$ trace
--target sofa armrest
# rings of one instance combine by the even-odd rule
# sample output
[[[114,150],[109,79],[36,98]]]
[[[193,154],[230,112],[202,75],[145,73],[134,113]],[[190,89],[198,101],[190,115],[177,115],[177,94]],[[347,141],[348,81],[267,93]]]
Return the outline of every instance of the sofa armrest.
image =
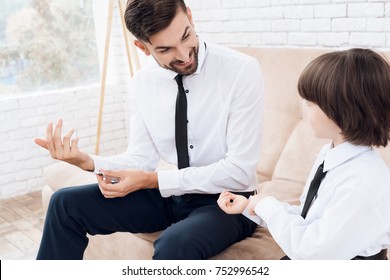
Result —
[[[96,177],[92,172],[88,172],[81,169],[77,167],[64,162],[58,162],[46,168],[43,175],[43,178],[46,184],[52,188],[54,192],[55,191],[63,187],[67,187],[88,184],[97,183]]]

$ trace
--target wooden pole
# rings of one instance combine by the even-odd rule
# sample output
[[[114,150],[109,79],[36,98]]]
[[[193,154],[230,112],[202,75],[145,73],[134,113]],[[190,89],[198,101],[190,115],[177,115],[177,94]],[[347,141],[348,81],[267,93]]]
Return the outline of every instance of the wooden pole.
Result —
[[[124,12],[125,8],[123,6],[123,2],[122,0],[118,0],[118,3],[120,11],[120,15],[122,26],[123,35],[125,42],[125,44],[127,55],[130,73],[130,76],[133,77],[134,75],[134,69],[132,61],[131,56],[129,45],[129,39],[127,29],[125,23],[124,16]]]
[[[107,26],[105,46],[103,66],[102,73],[101,86],[100,99],[98,119],[97,130],[96,142],[95,153],[97,155],[99,154],[100,140],[101,133],[103,112],[104,104],[106,81],[108,63],[109,49],[113,14],[114,0],[110,0],[109,4]],[[119,8],[122,26],[123,35],[125,40],[126,51],[128,59],[129,68],[131,77],[135,76],[134,75],[134,67],[132,59],[132,52],[135,63],[135,69],[138,71],[140,68],[140,64],[138,56],[134,44],[130,44],[131,48],[129,46],[129,39],[131,42],[134,38],[132,34],[128,31],[125,25],[124,16],[124,12],[125,8],[123,5],[123,0],[118,0],[118,4]]]
[[[98,155],[99,151],[102,122],[103,109],[104,105],[105,91],[107,73],[108,63],[109,49],[111,32],[112,26],[113,10],[114,0],[110,0],[109,4],[108,13],[107,24],[106,35],[104,55],[103,65],[102,72],[101,85],[100,98],[97,129],[96,141],[95,154]]]

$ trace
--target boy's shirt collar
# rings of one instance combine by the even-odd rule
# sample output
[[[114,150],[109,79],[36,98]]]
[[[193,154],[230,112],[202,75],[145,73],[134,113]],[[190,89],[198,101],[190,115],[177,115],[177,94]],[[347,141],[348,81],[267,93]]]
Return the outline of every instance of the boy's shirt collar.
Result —
[[[324,172],[328,171],[335,168],[367,151],[373,149],[368,146],[359,146],[352,144],[348,142],[345,142],[340,144],[335,147],[330,143],[321,151],[319,155],[324,161]]]

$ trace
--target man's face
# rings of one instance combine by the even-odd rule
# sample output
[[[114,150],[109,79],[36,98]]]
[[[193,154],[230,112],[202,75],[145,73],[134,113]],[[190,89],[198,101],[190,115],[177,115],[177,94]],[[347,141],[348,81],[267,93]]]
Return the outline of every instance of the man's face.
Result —
[[[135,41],[136,46],[142,50],[147,55],[152,55],[159,65],[164,68],[169,69],[184,76],[193,74],[197,70],[198,64],[198,53],[199,45],[192,20],[191,10],[187,9],[187,14],[180,9],[177,13],[171,24],[165,29],[153,35],[149,38],[150,42]]]

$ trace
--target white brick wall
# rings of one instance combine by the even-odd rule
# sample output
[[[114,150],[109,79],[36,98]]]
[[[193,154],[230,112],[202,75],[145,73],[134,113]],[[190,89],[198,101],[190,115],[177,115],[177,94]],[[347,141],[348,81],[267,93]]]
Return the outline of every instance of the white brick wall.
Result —
[[[390,49],[390,1],[363,0],[185,0],[193,13],[196,31],[204,40],[227,45],[314,47],[373,47],[381,49]],[[43,168],[53,163],[47,152],[33,144],[33,137],[44,136],[46,124],[50,121],[54,122],[60,117],[64,118],[65,130],[75,127],[80,138],[80,147],[87,152],[94,152],[99,96],[100,92],[99,85],[65,91],[34,94],[24,97],[9,98],[0,100],[0,168],[0,198],[11,196],[39,189],[42,185]],[[101,143],[101,154],[114,154],[124,150],[127,143],[127,120],[128,114],[127,105],[129,73],[122,35],[121,24],[118,14],[118,8],[116,5],[110,48],[108,85],[106,94]],[[96,29],[100,58],[103,58],[108,0],[94,0],[95,7]]]
[[[79,146],[83,150],[94,154],[95,149],[98,103],[100,91],[99,85],[88,87],[54,92],[38,93],[16,98],[7,98],[0,101],[0,138],[1,142],[0,149],[0,179],[2,183],[0,189],[0,198],[3,198],[39,189],[43,185],[42,178],[44,168],[54,162],[49,155],[47,151],[37,146],[32,140],[36,137],[45,137],[46,126],[50,122],[56,123],[59,117],[64,119],[64,133],[71,128],[75,128],[80,139]],[[104,110],[105,114],[103,120],[101,154],[114,154],[124,150],[127,143],[127,128],[124,110],[126,99],[126,93],[122,91],[120,86],[108,85],[107,90],[107,96]]]
[[[196,26],[197,33],[205,40],[217,43],[231,45],[266,46],[322,47],[336,48],[341,47],[374,47],[380,49],[390,49],[390,1],[371,0],[267,0],[263,1],[251,0],[209,0],[205,1],[193,0],[186,0],[187,4],[192,10]]]

